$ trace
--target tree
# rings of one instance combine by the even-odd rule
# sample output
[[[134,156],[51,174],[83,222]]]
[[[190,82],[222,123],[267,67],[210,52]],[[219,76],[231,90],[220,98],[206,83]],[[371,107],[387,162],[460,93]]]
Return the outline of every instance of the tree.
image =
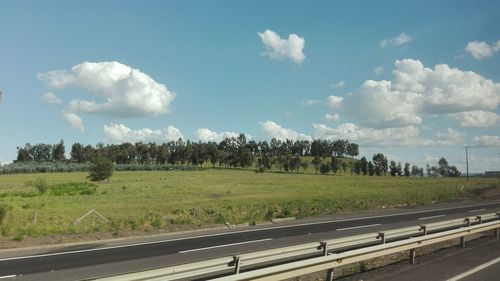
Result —
[[[307,169],[309,165],[310,164],[306,161],[302,161],[300,164],[300,165],[303,170],[303,172],[304,174]]]
[[[387,171],[388,167],[388,161],[386,157],[382,153],[378,153],[373,156],[373,165],[374,163],[375,174],[378,176],[385,175]]]
[[[332,172],[336,174],[340,168],[341,163],[339,159],[338,158],[338,157],[333,156],[331,162],[331,168]]]
[[[418,166],[414,165],[413,165],[411,169],[411,175],[414,176],[420,176],[420,170],[421,170]]]
[[[358,144],[354,143],[349,143],[347,147],[347,154],[354,158],[355,157],[358,155],[359,155],[359,149]]]
[[[404,171],[404,175],[405,177],[409,177],[410,175],[410,165],[409,163],[405,163]]]
[[[353,168],[354,172],[356,175],[360,175],[362,171],[362,163],[359,161],[358,161],[354,163],[354,167]]]
[[[104,158],[98,157],[92,163],[90,167],[89,172],[88,178],[92,181],[97,181],[108,180],[108,183],[113,171],[113,163],[109,160]]]
[[[443,156],[438,162],[438,173],[442,176],[444,177],[447,176],[448,168],[449,170],[448,162]]]
[[[397,166],[395,161],[391,161],[390,164],[389,168],[390,170],[390,174],[391,176],[395,176],[398,172],[397,171]]]
[[[363,156],[360,160],[360,170],[363,174],[364,175],[366,176],[368,172],[368,162],[366,158],[366,157]]]
[[[53,151],[53,155],[52,157],[54,161],[62,161],[66,160],[65,154],[65,150],[64,141],[61,139],[59,143],[55,145]]]
[[[320,170],[321,174],[328,174],[330,171],[330,167],[331,169],[330,165],[329,165],[325,163],[323,164],[321,164]]]
[[[317,154],[315,157],[314,155],[314,159],[310,162],[313,164],[315,171],[316,175],[320,169],[322,163],[321,159]]]

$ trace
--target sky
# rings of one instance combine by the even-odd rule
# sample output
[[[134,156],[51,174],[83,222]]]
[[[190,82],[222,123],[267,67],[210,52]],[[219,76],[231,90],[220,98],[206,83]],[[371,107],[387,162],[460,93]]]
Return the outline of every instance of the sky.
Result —
[[[215,141],[242,133],[255,140],[286,139],[345,139],[360,144],[360,155],[371,159],[375,152],[383,152],[389,159],[419,165],[435,165],[441,156],[465,172],[465,146],[469,146],[470,171],[500,170],[500,1],[195,1],[0,1],[0,163],[7,164],[16,159],[16,147],[29,143],[56,143],[63,138],[67,153],[75,141],[86,144],[150,141],[164,142],[181,138],[196,141]]]

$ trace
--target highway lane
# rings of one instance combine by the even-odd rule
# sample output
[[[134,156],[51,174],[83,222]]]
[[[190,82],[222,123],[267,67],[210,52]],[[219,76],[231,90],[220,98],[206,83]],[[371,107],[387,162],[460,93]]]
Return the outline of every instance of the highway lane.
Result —
[[[221,248],[226,247],[230,250],[231,246],[256,243],[267,243],[284,238],[336,231],[341,235],[349,230],[357,229],[368,232],[372,227],[401,222],[416,221],[434,218],[444,219],[448,216],[459,214],[473,215],[478,212],[497,211],[500,207],[500,203],[493,203],[449,208],[415,211],[409,211],[397,214],[364,217],[341,220],[331,220],[309,223],[302,223],[255,229],[248,229],[230,232],[189,237],[135,244],[62,252],[49,252],[32,256],[15,257],[0,259],[0,277],[4,276],[36,273],[112,263],[162,256],[175,255],[182,255],[186,253],[196,254],[197,250],[201,251],[211,249],[223,250]]]

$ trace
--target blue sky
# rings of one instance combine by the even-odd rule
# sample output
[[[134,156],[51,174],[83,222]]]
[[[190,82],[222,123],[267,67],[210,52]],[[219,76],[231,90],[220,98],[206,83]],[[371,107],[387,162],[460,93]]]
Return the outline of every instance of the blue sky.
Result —
[[[73,141],[89,144],[129,141],[166,141],[180,137],[193,140],[216,140],[242,132],[257,140],[277,138],[309,139],[313,138],[348,139],[361,145],[361,154],[371,158],[374,152],[384,152],[392,160],[409,162],[418,165],[433,164],[442,156],[464,171],[464,144],[471,145],[471,171],[500,170],[499,104],[500,97],[500,2],[493,1],[284,1],[2,1],[0,11],[0,89],[3,93],[0,103],[0,161],[5,164],[15,159],[17,146],[27,143],[55,143],[64,138],[68,151]]]

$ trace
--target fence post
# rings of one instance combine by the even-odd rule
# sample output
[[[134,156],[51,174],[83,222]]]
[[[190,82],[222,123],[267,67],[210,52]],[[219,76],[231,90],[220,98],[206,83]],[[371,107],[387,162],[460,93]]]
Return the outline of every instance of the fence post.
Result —
[[[410,264],[415,264],[416,256],[416,249],[411,249],[410,252]]]
[[[497,239],[500,238],[500,228],[496,228],[495,231],[495,236]]]
[[[466,246],[465,236],[461,236],[463,237],[460,237],[460,243],[462,248],[465,248]]]
[[[37,223],[37,208],[35,208],[34,216],[34,220],[33,223],[35,227]]]

